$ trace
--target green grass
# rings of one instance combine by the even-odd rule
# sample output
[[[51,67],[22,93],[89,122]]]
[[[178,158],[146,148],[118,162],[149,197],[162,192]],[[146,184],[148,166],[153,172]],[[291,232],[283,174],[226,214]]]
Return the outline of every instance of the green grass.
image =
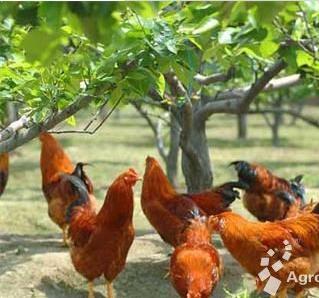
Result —
[[[228,163],[234,160],[242,159],[250,161],[257,161],[266,165],[277,174],[289,178],[301,173],[305,175],[304,181],[308,189],[308,196],[317,199],[319,184],[318,174],[319,156],[318,152],[319,144],[319,130],[300,122],[295,126],[283,126],[280,133],[282,140],[282,146],[274,149],[271,145],[270,132],[261,116],[255,115],[249,117],[248,139],[244,141],[236,140],[236,120],[234,116],[217,115],[210,118],[207,127],[207,135],[210,148],[211,158],[214,169],[215,185],[236,177],[234,170],[227,167]],[[100,202],[104,199],[105,189],[119,173],[129,167],[133,167],[142,175],[144,168],[144,160],[147,155],[152,155],[159,158],[151,131],[142,119],[130,108],[122,109],[119,119],[112,117],[96,135],[67,134],[57,136],[74,161],[84,161],[92,163],[93,167],[87,167],[87,171],[94,183],[96,195]],[[40,148],[39,141],[36,139],[11,153],[10,168],[10,176],[6,191],[0,199],[0,231],[5,233],[22,234],[40,234],[58,231],[57,227],[47,218],[47,206],[42,194],[39,162]],[[136,189],[135,223],[137,230],[141,233],[150,228],[139,207],[140,184]],[[306,111],[315,117],[319,117],[319,108],[310,107]],[[241,202],[237,202],[234,209],[243,213]],[[180,170],[179,177],[181,188],[186,187]],[[79,119],[83,119],[85,115],[81,115]]]

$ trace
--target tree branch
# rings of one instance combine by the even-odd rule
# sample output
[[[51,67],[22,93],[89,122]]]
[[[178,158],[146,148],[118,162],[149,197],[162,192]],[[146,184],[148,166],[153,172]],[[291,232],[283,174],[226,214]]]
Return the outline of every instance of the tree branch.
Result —
[[[88,130],[89,126],[91,125],[90,123],[93,123],[92,120],[88,123],[90,124],[90,125],[86,125],[84,129],[82,130],[65,130],[51,131],[50,129],[50,133],[57,134],[74,133],[87,134],[92,135],[96,133],[102,126],[105,122],[112,114],[120,103],[122,98],[119,98],[112,108],[108,111],[108,112],[96,127],[92,130]],[[101,111],[100,109],[99,111]]]
[[[166,164],[167,162],[168,157],[168,153],[166,151],[163,139],[162,137],[161,128],[159,125],[159,122],[157,125],[153,122],[148,113],[148,112],[143,109],[138,103],[134,102],[132,102],[132,104],[143,118],[144,118],[152,130],[155,137],[156,142],[156,146],[160,155]]]
[[[308,19],[305,12],[302,7],[300,3],[298,1],[297,4],[299,9],[302,14],[303,19],[306,27],[306,29],[311,41],[311,47],[312,47],[311,51],[313,54],[314,59],[317,60],[317,51],[313,35],[312,35]]]
[[[210,100],[197,111],[195,116],[196,118],[205,120],[215,113],[231,113],[236,114],[241,113],[245,113],[250,104],[259,93],[264,92],[269,92],[296,85],[301,81],[299,74],[292,75],[276,79],[271,79],[276,75],[285,67],[285,62],[280,61],[275,64],[259,79],[252,85],[237,89],[218,93],[215,97]]]
[[[302,120],[306,123],[315,127],[319,128],[319,121],[309,116],[307,116],[300,114],[300,112],[289,109],[279,109],[273,108],[275,109],[270,109],[254,110],[250,110],[246,113],[251,114],[263,114],[276,113],[280,113],[287,114]]]
[[[20,130],[29,126],[30,124],[30,118],[25,115],[24,114],[21,118],[11,123],[5,128],[0,132],[0,142],[2,142],[10,138],[11,137]]]
[[[234,72],[234,67],[232,67],[226,72],[228,73],[223,73],[215,74],[208,76],[204,76],[200,74],[196,74],[194,78],[199,84],[204,85],[208,85],[213,84],[217,82],[225,82],[229,80],[233,76]]]
[[[36,137],[43,131],[46,131],[52,128],[59,123],[65,120],[76,113],[76,112],[85,107],[96,98],[93,96],[88,95],[84,95],[79,97],[76,101],[63,110],[53,115],[48,116],[42,123],[30,125],[26,130],[22,131],[23,130],[18,131],[8,139],[4,140],[5,141],[0,142],[0,153],[7,152],[12,150],[22,145]]]
[[[271,128],[273,127],[273,124],[268,116],[268,113],[262,113],[262,115],[264,118],[267,125]]]
[[[284,69],[287,65],[285,61],[281,59],[274,64],[267,70],[263,73],[263,74],[250,88],[245,94],[239,105],[239,112],[243,112],[247,111],[251,103],[255,98],[280,71]]]

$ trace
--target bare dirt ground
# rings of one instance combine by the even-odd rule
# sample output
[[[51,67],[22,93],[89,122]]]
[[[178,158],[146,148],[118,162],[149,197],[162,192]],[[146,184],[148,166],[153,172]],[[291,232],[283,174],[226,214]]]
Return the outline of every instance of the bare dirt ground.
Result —
[[[1,287],[0,298],[29,297],[87,297],[86,281],[74,271],[67,249],[61,246],[60,235],[56,234],[45,236],[21,236],[2,234],[0,238],[0,283]],[[135,298],[139,297],[178,297],[171,286],[168,278],[164,278],[169,265],[169,259],[170,247],[163,243],[157,234],[150,233],[136,238],[129,254],[126,269],[120,274],[115,283],[115,289],[118,298],[125,297]],[[223,279],[214,292],[214,297],[229,297],[225,289],[234,293],[243,286],[242,276],[243,272],[224,248],[219,249],[225,263],[225,273]],[[97,298],[105,296],[104,280],[96,280],[95,293]],[[253,288],[253,280],[246,276],[249,288]]]

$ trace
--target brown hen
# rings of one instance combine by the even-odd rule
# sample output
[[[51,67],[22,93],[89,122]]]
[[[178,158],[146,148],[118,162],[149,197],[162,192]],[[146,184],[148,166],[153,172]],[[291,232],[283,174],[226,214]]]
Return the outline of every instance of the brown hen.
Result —
[[[139,178],[137,174],[133,169],[129,169],[118,177],[109,188],[107,192],[104,204],[97,215],[90,205],[88,193],[82,181],[82,180],[72,177],[74,188],[78,190],[78,198],[68,207],[67,218],[70,223],[69,230],[71,259],[76,270],[89,281],[89,298],[94,297],[93,288],[93,280],[103,275],[107,282],[107,294],[109,298],[113,297],[112,283],[119,273],[124,269],[128,252],[134,238],[134,229],[132,220],[133,216],[133,187]]]
[[[245,208],[259,220],[262,221],[270,221],[279,220],[296,215],[298,211],[305,203],[305,190],[303,185],[301,182],[303,176],[298,176],[290,181],[276,176],[263,166],[258,164],[250,164],[245,161],[235,161],[230,164],[234,165],[238,175],[239,181],[247,185],[244,195],[243,201]]]
[[[172,283],[174,287],[181,297],[186,298],[208,298],[221,277],[222,271],[222,265],[217,251],[211,243],[210,234],[207,225],[207,219],[204,217],[195,217],[182,235],[185,243],[176,248],[171,258],[170,267],[170,275]]]

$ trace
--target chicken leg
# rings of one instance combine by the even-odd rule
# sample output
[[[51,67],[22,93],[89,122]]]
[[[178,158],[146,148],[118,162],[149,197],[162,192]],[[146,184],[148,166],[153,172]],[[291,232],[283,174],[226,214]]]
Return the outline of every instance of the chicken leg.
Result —
[[[62,230],[63,242],[63,246],[69,247],[68,246],[68,241],[67,230],[67,226],[65,226],[67,225],[63,226]]]
[[[92,281],[89,281],[88,284],[88,298],[95,298],[94,291],[94,285]]]
[[[112,282],[106,281],[106,291],[107,289],[106,297],[110,298],[114,298],[113,289],[113,287]]]
[[[283,288],[285,289],[281,289],[283,290],[279,291],[277,295],[273,296],[270,297],[273,298],[285,298],[289,297],[287,295],[287,289]]]
[[[305,295],[305,291],[302,291],[296,294],[296,298],[302,298],[307,297]]]

